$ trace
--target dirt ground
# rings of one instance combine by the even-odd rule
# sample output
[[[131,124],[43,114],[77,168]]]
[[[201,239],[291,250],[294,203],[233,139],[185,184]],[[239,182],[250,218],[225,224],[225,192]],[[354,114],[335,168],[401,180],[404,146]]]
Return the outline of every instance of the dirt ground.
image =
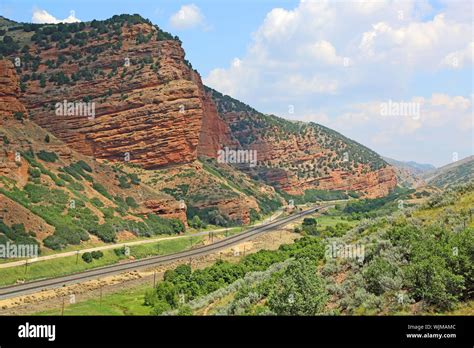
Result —
[[[116,292],[146,284],[152,286],[153,282],[161,280],[165,271],[171,269],[184,262],[190,262],[193,269],[204,268],[210,265],[219,259],[231,261],[236,261],[244,256],[264,249],[275,250],[282,244],[289,244],[301,236],[293,232],[294,227],[302,221],[300,220],[292,223],[283,228],[271,232],[267,232],[253,239],[215,253],[188,260],[183,260],[142,270],[129,272],[76,284],[61,287],[56,289],[46,290],[36,293],[3,300],[0,300],[0,315],[26,315],[48,310],[61,308],[63,304],[67,306],[73,297],[76,303],[93,298],[98,298],[102,295]]]

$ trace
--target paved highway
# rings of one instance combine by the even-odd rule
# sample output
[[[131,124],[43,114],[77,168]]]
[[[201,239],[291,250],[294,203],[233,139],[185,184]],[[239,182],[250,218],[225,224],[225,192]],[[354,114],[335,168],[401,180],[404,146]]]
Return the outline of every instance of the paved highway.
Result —
[[[21,284],[17,284],[0,288],[0,299],[9,298],[34,293],[43,290],[56,288],[89,280],[140,269],[172,262],[179,260],[185,260],[213,253],[220,250],[225,249],[253,238],[262,233],[286,225],[292,221],[317,211],[322,208],[328,207],[330,205],[323,205],[308,209],[274,221],[250,229],[245,232],[229,237],[208,245],[195,248],[182,252],[132,261],[126,263],[116,264],[59,277],[33,281]]]

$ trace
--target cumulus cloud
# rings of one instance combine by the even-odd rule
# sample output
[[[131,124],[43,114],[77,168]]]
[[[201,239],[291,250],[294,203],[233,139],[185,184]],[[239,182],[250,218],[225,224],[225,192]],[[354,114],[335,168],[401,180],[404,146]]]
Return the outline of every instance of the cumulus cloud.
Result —
[[[227,66],[215,68],[203,79],[206,84],[264,111],[292,119],[309,119],[311,115],[319,115],[318,120],[356,138],[378,150],[381,143],[395,145],[390,136],[406,137],[407,145],[420,140],[433,143],[439,140],[439,132],[446,127],[452,130],[451,135],[459,140],[460,132],[465,136],[466,128],[472,129],[472,114],[462,108],[469,104],[472,111],[472,99],[465,97],[471,93],[469,89],[464,96],[452,97],[448,85],[444,91],[436,88],[444,88],[443,79],[454,70],[472,67],[474,44],[472,40],[472,3],[440,0],[441,6],[432,7],[428,0],[340,1],[324,1],[302,0],[293,9],[275,8],[268,12],[261,24],[252,35],[247,49],[241,56],[235,57]],[[376,116],[380,111],[380,104],[366,102],[385,98],[418,100],[422,108],[421,118],[409,118],[384,120]],[[297,112],[290,115],[287,111],[288,105],[294,105]],[[409,97],[416,94],[431,95],[431,98]],[[433,87],[430,83],[431,77],[439,84]],[[437,105],[443,94],[448,99]],[[431,136],[427,130],[437,130]],[[460,82],[457,87],[467,85]]]
[[[460,69],[465,67],[465,66],[474,64],[474,41],[471,42],[463,49],[452,52],[445,56],[445,57],[441,63],[444,67],[445,66],[449,67],[453,69]]]
[[[397,149],[397,153],[406,153],[405,159],[416,159],[422,162],[423,158],[419,153],[424,153],[427,159],[432,160],[436,164],[441,165],[449,161],[453,152],[459,152],[461,157],[472,154],[474,123],[473,117],[474,97],[452,96],[445,93],[434,93],[427,98],[419,96],[404,100],[392,100],[393,104],[408,103],[419,104],[419,115],[399,114],[382,115],[381,106],[390,100],[379,100],[370,102],[353,104],[346,106],[346,111],[341,114],[323,118],[307,116],[305,120],[309,121],[320,122],[374,149],[385,155],[389,155]],[[439,159],[438,155],[444,156]]]
[[[180,10],[174,14],[170,18],[170,23],[173,28],[180,30],[191,29],[191,28],[202,27],[205,25],[204,21],[204,17],[199,7],[194,4],[189,4],[181,6]]]
[[[330,88],[313,88],[310,82],[305,95],[342,92],[351,87],[359,88],[367,83],[371,86],[374,79],[381,76],[400,76],[415,69],[435,71],[446,67],[445,61],[450,60],[450,55],[459,54],[461,63],[470,62],[472,48],[469,44],[472,24],[463,17],[458,18],[460,10],[446,7],[446,13],[439,13],[426,20],[433,11],[428,2],[411,0],[403,1],[352,1],[346,2],[308,1],[302,0],[296,8],[291,10],[276,8],[269,12],[260,26],[253,35],[249,49],[242,57],[238,57],[242,67],[237,75],[232,63],[228,68],[218,68],[210,73],[205,79],[206,83],[225,92],[236,92],[236,97],[242,97],[246,94],[259,95],[254,93],[246,93],[249,89],[262,87],[247,84],[247,75],[243,67],[250,73],[258,75],[255,80],[266,84],[266,90],[278,99],[279,86],[286,81],[297,80],[297,76],[305,76],[305,81],[330,81]],[[348,77],[347,67],[353,67]]]
[[[75,11],[70,11],[70,15],[67,18],[63,19],[58,19],[46,11],[41,9],[36,8],[33,10],[32,21],[33,23],[37,23],[41,24],[43,23],[50,24],[65,23],[69,23],[80,22],[80,21],[75,15]]]
[[[464,47],[468,39],[466,35],[471,29],[471,25],[467,23],[458,23],[447,19],[444,14],[438,14],[431,21],[423,22],[413,22],[397,28],[384,22],[376,23],[370,31],[364,32],[359,46],[361,58],[366,59],[366,62],[382,62],[397,65],[402,64],[415,67],[424,68],[436,68],[443,59],[444,56],[455,48]]]

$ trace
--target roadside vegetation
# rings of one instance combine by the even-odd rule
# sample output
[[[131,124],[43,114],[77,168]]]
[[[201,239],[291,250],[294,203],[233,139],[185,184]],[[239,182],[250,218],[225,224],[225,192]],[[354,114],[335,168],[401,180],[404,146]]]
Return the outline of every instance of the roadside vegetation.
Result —
[[[49,278],[75,273],[102,266],[110,265],[130,259],[140,259],[152,256],[164,255],[179,252],[201,244],[205,237],[193,237],[169,240],[165,240],[154,243],[130,246],[128,256],[124,248],[109,249],[102,251],[90,252],[82,253],[78,251],[77,255],[58,258],[31,263],[26,266],[22,266],[5,268],[0,268],[0,286],[8,285],[20,282],[36,280],[36,279]]]
[[[65,248],[69,245],[78,245],[89,240],[91,235],[95,235],[102,241],[106,243],[112,243],[117,241],[117,233],[127,230],[133,233],[138,237],[179,234],[185,231],[185,225],[178,219],[165,219],[153,214],[138,217],[133,220],[123,218],[134,214],[134,209],[138,207],[134,198],[130,196],[113,195],[100,183],[94,180],[94,171],[87,163],[81,160],[58,168],[57,174],[46,168],[46,163],[56,163],[60,157],[54,152],[41,151],[37,153],[30,150],[21,152],[22,157],[29,163],[28,182],[23,188],[18,188],[16,183],[0,176],[3,185],[0,189],[0,193],[13,200],[44,220],[48,224],[54,227],[54,234],[47,237],[42,241],[44,247],[54,250],[60,250]],[[124,173],[119,171],[117,175],[117,186],[123,189],[129,189],[140,182],[136,176]],[[96,192],[93,198],[86,194],[86,187]],[[9,236],[0,231],[0,238],[5,238]],[[107,202],[107,208],[104,203]]]
[[[164,281],[146,294],[144,303],[152,307],[152,314],[177,314],[184,315],[199,314],[201,309],[213,304],[210,314],[241,315],[311,315],[324,314],[341,315],[446,313],[463,307],[473,299],[474,259],[474,223],[471,211],[466,208],[466,199],[473,206],[474,184],[468,184],[451,190],[442,196],[434,196],[421,207],[415,208],[400,207],[387,216],[377,216],[385,213],[393,200],[363,200],[331,212],[357,225],[333,225],[334,229],[329,231],[317,223],[325,218],[305,218],[303,223],[294,231],[305,235],[291,245],[283,245],[276,251],[263,251],[244,258],[236,264],[219,262],[203,270],[192,271],[184,265],[169,272]],[[327,248],[335,245],[344,247],[351,246],[364,246],[363,259],[341,255],[334,258]],[[433,220],[430,210],[442,208]],[[375,218],[363,218],[365,213],[375,214]],[[352,219],[355,208],[359,215]],[[278,268],[274,266],[285,263],[284,267]]]
[[[472,208],[474,204],[474,183],[453,188],[442,195],[434,195],[421,206],[396,208],[387,216],[355,219],[345,209],[348,205],[341,205],[320,216],[306,218],[294,231],[302,236],[293,244],[283,245],[276,251],[263,250],[245,257],[236,262],[220,261],[203,269],[192,270],[187,264],[166,272],[165,277],[154,289],[144,287],[105,296],[101,309],[97,310],[98,300],[91,300],[68,307],[67,314],[79,314],[95,305],[95,314],[212,315],[285,315],[452,314],[460,313],[472,315],[473,289],[474,222]],[[332,257],[328,251],[328,245],[364,246],[364,258]],[[365,201],[365,212],[375,213],[386,210],[386,205],[376,201]],[[118,310],[118,299],[126,305]],[[336,232],[326,229],[334,227]]]

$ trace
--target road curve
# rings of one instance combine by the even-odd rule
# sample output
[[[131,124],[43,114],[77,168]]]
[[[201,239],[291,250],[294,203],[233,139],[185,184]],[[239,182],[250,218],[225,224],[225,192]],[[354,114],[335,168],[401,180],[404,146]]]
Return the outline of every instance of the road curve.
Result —
[[[151,238],[135,241],[123,242],[115,244],[109,244],[102,246],[59,253],[37,257],[33,259],[28,259],[4,263],[0,263],[0,269],[4,269],[9,268],[23,266],[27,263],[29,265],[38,262],[71,256],[75,256],[79,253],[80,254],[87,252],[107,250],[130,246],[149,244],[170,240],[189,238],[208,235],[211,233],[220,233],[230,229],[228,228],[221,228],[219,229],[198,232],[190,234],[176,235],[168,237]],[[282,212],[280,209],[277,213],[257,224],[254,227],[266,224],[267,222],[277,218]]]
[[[308,209],[257,227],[249,229],[245,232],[226,238],[214,243],[177,253],[167,255],[150,257],[145,259],[132,261],[125,263],[106,266],[69,275],[17,284],[0,288],[0,299],[9,298],[29,294],[48,289],[52,289],[93,279],[95,279],[128,271],[131,271],[184,259],[190,259],[212,253],[229,247],[250,239],[266,231],[283,226],[294,220],[315,212],[329,205],[323,205]]]

